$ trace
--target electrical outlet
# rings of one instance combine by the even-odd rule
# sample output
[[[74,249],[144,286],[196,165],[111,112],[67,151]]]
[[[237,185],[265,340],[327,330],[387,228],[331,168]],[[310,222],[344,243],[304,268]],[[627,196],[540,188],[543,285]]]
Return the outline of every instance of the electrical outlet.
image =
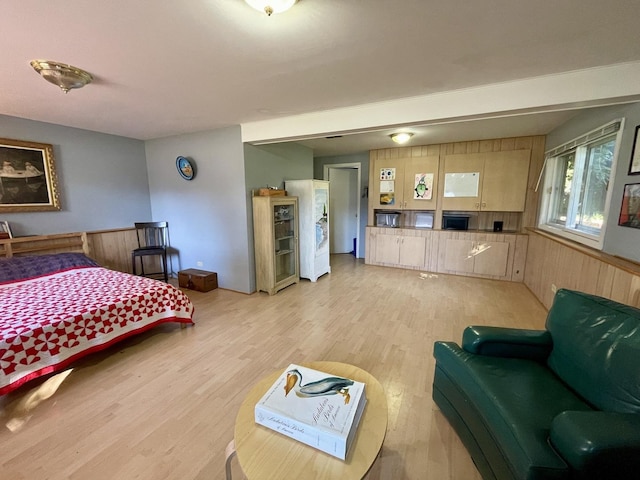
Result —
[[[557,288],[555,284],[552,284],[551,287],[551,291],[555,294],[557,292]]]
[[[199,267],[203,267],[203,262],[201,261],[197,261],[196,264]]]

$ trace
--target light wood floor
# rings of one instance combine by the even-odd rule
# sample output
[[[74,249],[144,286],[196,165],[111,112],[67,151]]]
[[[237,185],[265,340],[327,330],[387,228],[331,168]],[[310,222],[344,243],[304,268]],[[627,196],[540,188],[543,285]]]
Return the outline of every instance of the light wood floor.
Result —
[[[40,380],[0,399],[0,479],[17,480],[66,479],[81,480],[128,479],[159,480],[224,479],[224,448],[233,435],[235,416],[244,397],[256,380],[291,363],[320,360],[352,363],[374,375],[385,389],[389,408],[388,430],[381,454],[369,473],[368,479],[443,479],[480,480],[470,458],[430,398],[434,364],[432,350],[434,340],[459,340],[465,325],[478,324],[543,328],[546,311],[523,284],[441,275],[422,278],[420,272],[364,265],[349,255],[332,256],[332,272],[314,284],[305,280],[270,297],[263,293],[246,295],[219,289],[208,293],[188,292],[196,307],[195,326],[183,329],[176,325],[165,325],[78,362],[67,376],[57,376],[47,382]],[[241,476],[234,460],[234,475]]]

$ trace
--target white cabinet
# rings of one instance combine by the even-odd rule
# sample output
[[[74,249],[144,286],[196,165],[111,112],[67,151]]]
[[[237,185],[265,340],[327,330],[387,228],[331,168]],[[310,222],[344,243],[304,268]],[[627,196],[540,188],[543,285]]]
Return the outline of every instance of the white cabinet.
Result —
[[[329,232],[329,181],[308,179],[310,180],[293,180],[285,182],[285,189],[289,195],[298,197],[299,227],[300,277],[316,282],[319,277],[326,273],[330,273]]]

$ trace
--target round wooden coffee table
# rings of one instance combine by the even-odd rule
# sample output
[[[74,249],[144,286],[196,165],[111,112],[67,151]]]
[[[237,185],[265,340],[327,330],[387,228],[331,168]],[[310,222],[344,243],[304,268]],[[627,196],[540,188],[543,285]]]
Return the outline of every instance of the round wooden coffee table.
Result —
[[[365,383],[367,403],[346,462],[254,423],[254,407],[267,390],[284,370],[275,372],[257,383],[243,401],[236,419],[234,437],[238,461],[248,480],[320,478],[348,480],[353,479],[362,479],[378,456],[386,433],[387,421],[387,403],[383,388],[373,376],[358,367],[336,362],[309,362],[300,365]]]

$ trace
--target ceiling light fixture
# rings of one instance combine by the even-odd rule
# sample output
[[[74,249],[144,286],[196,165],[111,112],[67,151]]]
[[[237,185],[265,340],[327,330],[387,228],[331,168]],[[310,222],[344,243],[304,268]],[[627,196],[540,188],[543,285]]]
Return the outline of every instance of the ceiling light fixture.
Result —
[[[44,79],[60,88],[66,93],[71,89],[80,88],[90,83],[93,79],[92,75],[83,70],[73,66],[52,61],[42,60],[33,60],[30,63],[34,70],[41,75]]]
[[[403,144],[409,141],[413,135],[413,133],[403,132],[398,132],[400,133],[395,133],[390,135],[390,138],[395,142],[399,144]]]
[[[250,6],[259,11],[265,12],[269,16],[287,11],[298,1],[296,0],[245,0]]]

